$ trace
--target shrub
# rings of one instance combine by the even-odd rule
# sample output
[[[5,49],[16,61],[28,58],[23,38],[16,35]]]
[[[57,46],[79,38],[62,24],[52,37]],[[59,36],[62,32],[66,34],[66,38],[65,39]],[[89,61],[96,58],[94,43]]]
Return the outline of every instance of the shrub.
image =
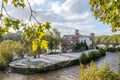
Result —
[[[89,62],[96,59],[106,55],[106,54],[105,50],[101,49],[98,51],[92,51],[88,52],[87,56],[85,53],[82,53],[79,59],[80,62],[84,64],[85,63]]]
[[[83,64],[88,62],[88,58],[86,54],[84,53],[82,53],[79,60],[82,64],[83,62]]]
[[[41,65],[41,63],[38,67],[39,70],[45,70],[45,68],[46,70],[45,65]]]
[[[13,60],[13,54],[16,53],[16,54],[21,52],[22,53],[21,51],[22,49],[21,45],[20,44],[20,43],[10,40],[5,40],[1,43],[0,44],[0,68],[4,68],[7,67],[9,62]]]
[[[120,52],[120,47],[111,47],[107,48],[107,51],[112,52]]]
[[[11,52],[7,51],[0,51],[0,70],[2,68],[6,68],[9,62],[12,61],[13,57],[13,54]]]
[[[116,52],[116,49],[111,47],[106,49],[108,50],[106,51],[112,52]]]
[[[109,65],[106,64],[99,68],[98,68],[94,62],[92,62],[89,64],[91,65],[86,67],[81,64],[80,67],[79,76],[79,80],[117,80],[118,76],[118,74],[111,70],[110,69]]]
[[[120,52],[120,47],[117,47],[116,50],[118,52]]]
[[[96,57],[95,55],[96,59],[101,57],[101,55],[100,51],[95,51],[95,52]]]
[[[7,67],[7,61],[3,58],[2,57],[0,54],[0,70],[4,69],[3,68]]]
[[[96,59],[97,57],[96,51],[92,51],[88,53],[88,57],[90,60],[91,61]]]
[[[106,55],[106,53],[104,49],[99,49],[99,51],[92,51],[88,53],[88,57],[90,60],[91,61],[101,57]]]
[[[78,43],[80,42],[76,43],[73,47],[73,51],[79,51],[88,50],[88,46],[86,42],[83,43],[83,42]]]
[[[103,49],[99,49],[99,53],[101,56],[105,56],[106,54],[105,50]]]

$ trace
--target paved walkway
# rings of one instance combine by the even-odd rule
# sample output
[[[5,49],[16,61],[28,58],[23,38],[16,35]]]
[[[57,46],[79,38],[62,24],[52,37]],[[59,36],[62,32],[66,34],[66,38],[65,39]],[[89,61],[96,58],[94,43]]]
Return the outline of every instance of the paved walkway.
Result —
[[[14,61],[9,64],[11,67],[22,68],[28,68],[28,66],[29,64],[31,68],[36,68],[36,66],[41,65],[50,66],[48,65],[56,64],[63,61],[75,60],[79,59],[79,58],[81,54],[82,53],[83,53],[83,52],[87,54],[89,51],[92,51],[96,49],[90,49],[92,50],[88,50],[81,52],[77,52],[65,53],[56,54],[48,55],[40,56],[42,57],[38,58],[33,59],[35,58],[30,58],[30,60],[26,59],[22,59]]]

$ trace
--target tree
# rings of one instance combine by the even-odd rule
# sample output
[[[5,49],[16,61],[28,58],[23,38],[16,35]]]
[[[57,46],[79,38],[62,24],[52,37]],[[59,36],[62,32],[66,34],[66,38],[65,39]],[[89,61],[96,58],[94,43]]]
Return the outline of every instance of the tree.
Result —
[[[48,42],[48,47],[51,51],[52,52],[54,48],[56,52],[56,49],[58,49],[61,42],[61,38],[60,33],[57,29],[52,29],[54,30],[49,31],[48,35],[46,35],[46,39]]]
[[[25,21],[18,19],[12,18],[8,13],[4,5],[4,4],[8,4],[9,3],[15,7],[17,8],[18,7],[22,7],[22,8],[26,7],[25,2],[24,0],[2,0],[2,3],[0,11],[0,20],[2,24],[1,23],[0,30],[0,39],[4,34],[4,33],[8,32],[10,28],[11,28],[17,31],[18,29],[19,31],[20,27],[22,27],[24,32],[23,35],[23,39],[25,43],[23,44],[28,45],[29,43],[29,49],[31,49],[32,53],[39,54],[39,53],[41,54],[44,48],[45,50],[47,47],[47,41],[42,39],[42,37],[46,35],[47,29],[48,31],[50,27],[50,23],[48,22],[42,23],[38,21],[34,15],[36,13],[32,8],[29,2],[29,0],[26,0],[28,4],[28,6],[30,10],[30,16],[28,20],[28,23],[25,22]],[[7,16],[8,17],[4,16],[4,12],[3,14],[4,10],[7,15]],[[35,21],[34,23],[31,21]]]
[[[101,22],[102,20],[102,22],[110,25],[113,32],[118,31],[116,30],[120,30],[120,13],[119,15],[120,11],[120,1],[118,0],[90,0],[91,12],[92,10],[93,14],[95,17],[100,19]]]
[[[112,43],[119,44],[120,42],[120,35],[119,34],[115,34],[111,36],[104,36],[106,35],[102,36],[96,36],[95,39],[95,43]]]
[[[74,45],[76,46],[73,46],[73,51],[74,51],[87,50],[88,48],[88,46],[86,42],[79,42]]]
[[[9,40],[18,41],[22,41],[22,35],[23,33],[19,31],[18,31],[15,33],[9,32],[7,33],[3,36],[3,40]]]
[[[8,32],[10,28],[14,28],[12,29],[17,30],[21,27],[19,26],[22,26],[21,21],[18,19],[12,18],[8,13],[5,7],[5,2],[7,5],[10,0],[2,0],[2,2],[0,12],[0,19],[1,23],[0,30],[0,37],[6,32]],[[24,0],[18,0],[20,1],[14,0],[12,0],[11,3],[13,5],[16,7],[19,7],[17,6],[21,7],[22,5],[23,9],[25,7]],[[4,10],[7,15],[7,17],[5,16],[3,12],[4,12]]]
[[[60,32],[56,29],[53,29],[53,33],[54,43],[54,48],[56,52],[56,49],[58,49],[60,44],[61,40]]]
[[[46,32],[45,31],[49,30],[50,26],[50,24],[51,23],[47,22],[44,24],[40,24],[42,23],[32,25],[31,27],[29,26],[24,26],[24,31],[23,38],[25,41],[24,40],[25,44],[24,43],[25,46],[29,44],[30,47],[31,45],[32,53],[36,54],[33,56],[36,57],[38,55],[39,58],[39,54],[42,54],[44,49],[47,49],[48,42],[44,39],[43,38],[45,35],[46,37]]]
[[[54,47],[53,38],[51,37],[49,37],[49,42],[48,40],[49,44],[48,42],[48,47],[51,51],[52,54]]]

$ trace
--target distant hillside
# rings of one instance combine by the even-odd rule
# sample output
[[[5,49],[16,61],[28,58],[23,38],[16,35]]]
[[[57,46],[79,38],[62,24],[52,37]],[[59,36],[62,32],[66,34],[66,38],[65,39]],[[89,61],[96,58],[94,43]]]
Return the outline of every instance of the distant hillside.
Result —
[[[116,35],[108,36],[104,36],[106,35],[100,36],[96,36],[95,39],[95,43],[120,43],[120,34],[114,34]]]

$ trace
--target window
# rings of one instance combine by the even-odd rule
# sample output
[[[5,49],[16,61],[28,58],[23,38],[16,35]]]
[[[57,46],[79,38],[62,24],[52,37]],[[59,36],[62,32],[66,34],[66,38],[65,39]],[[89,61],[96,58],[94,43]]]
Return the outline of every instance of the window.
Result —
[[[84,40],[84,43],[86,43],[86,40]]]

